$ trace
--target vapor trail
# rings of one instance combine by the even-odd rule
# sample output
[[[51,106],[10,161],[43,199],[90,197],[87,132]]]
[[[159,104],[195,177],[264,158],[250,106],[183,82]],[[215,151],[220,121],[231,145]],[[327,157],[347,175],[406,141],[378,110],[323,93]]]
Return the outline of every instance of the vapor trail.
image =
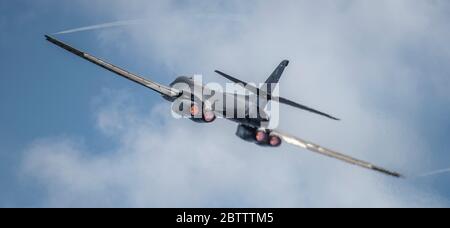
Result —
[[[68,30],[58,32],[53,34],[54,35],[62,34],[66,34],[78,32],[93,30],[102,29],[106,28],[123,26],[130,25],[135,25],[143,23],[146,20],[141,19],[137,19],[135,20],[126,20],[113,22],[100,24],[82,27]]]
[[[445,173],[450,172],[450,168],[445,168],[447,169],[443,169],[430,172],[420,175],[419,177],[427,177],[441,174]]]

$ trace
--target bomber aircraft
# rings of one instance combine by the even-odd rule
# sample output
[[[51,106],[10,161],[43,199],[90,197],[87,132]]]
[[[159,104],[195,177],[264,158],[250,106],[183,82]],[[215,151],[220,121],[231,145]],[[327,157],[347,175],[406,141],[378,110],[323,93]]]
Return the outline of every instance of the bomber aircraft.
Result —
[[[211,123],[215,121],[217,117],[225,118],[238,124],[236,135],[243,140],[265,147],[279,147],[283,142],[297,146],[316,153],[340,160],[344,162],[379,172],[394,177],[403,177],[399,173],[388,170],[372,164],[337,152],[299,138],[289,135],[268,127],[270,122],[270,115],[266,112],[265,108],[269,103],[274,102],[287,105],[335,120],[339,119],[323,112],[311,108],[282,97],[277,96],[272,93],[274,86],[278,85],[280,79],[285,69],[289,64],[288,60],[283,60],[260,88],[253,84],[243,81],[220,71],[215,72],[242,87],[250,93],[246,94],[230,93],[222,91],[214,90],[196,82],[193,77],[181,76],[177,78],[168,86],[163,85],[130,72],[87,53],[77,49],[49,35],[44,36],[50,42],[92,63],[125,78],[152,90],[160,94],[165,100],[173,102],[172,111],[180,115],[188,118],[197,123]]]

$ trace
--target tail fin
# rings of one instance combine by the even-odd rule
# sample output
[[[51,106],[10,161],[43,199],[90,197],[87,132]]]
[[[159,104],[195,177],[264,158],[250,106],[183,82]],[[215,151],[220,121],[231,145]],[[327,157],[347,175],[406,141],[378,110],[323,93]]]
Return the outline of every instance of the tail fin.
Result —
[[[289,61],[287,60],[283,60],[279,65],[265,82],[267,84],[274,83],[278,83],[283,73],[285,68],[289,65]]]
[[[272,84],[278,84],[279,80],[280,80],[285,68],[289,65],[289,61],[287,60],[283,60],[269,77],[265,82],[265,85],[264,85],[259,89],[264,90],[269,94],[273,93],[272,92]]]

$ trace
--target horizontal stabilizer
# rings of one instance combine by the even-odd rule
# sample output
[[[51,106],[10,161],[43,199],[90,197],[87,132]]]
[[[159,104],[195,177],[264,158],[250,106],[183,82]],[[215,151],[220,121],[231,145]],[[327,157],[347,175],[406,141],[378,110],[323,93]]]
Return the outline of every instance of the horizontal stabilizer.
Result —
[[[233,82],[242,86],[246,89],[255,94],[259,94],[261,96],[266,96],[267,98],[268,94],[265,91],[261,90],[258,88],[246,82],[240,80],[234,77],[217,70],[215,72],[220,75]]]
[[[339,120],[337,121],[341,120],[337,118],[325,113],[311,108],[281,97],[274,97],[269,93],[254,86],[248,83],[238,79],[234,77],[217,70],[215,72],[224,77],[235,83],[236,83],[242,86],[246,89],[255,94],[257,94],[261,97],[267,98],[267,100],[274,100],[279,102],[279,103],[287,105],[307,111],[326,117],[335,120]],[[284,63],[287,65],[288,63],[289,62]]]
[[[323,112],[319,111],[303,105],[287,99],[286,98],[278,97],[280,98],[274,97],[271,99],[277,101],[278,99],[279,103],[284,104],[297,108],[311,112],[334,120],[340,121],[340,119],[332,116]]]

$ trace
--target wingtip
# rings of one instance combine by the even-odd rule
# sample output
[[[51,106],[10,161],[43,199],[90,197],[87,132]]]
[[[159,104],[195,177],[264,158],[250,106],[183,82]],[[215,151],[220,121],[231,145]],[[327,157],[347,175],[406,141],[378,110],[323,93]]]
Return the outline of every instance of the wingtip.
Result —
[[[396,178],[402,179],[406,179],[404,178],[406,177],[398,173],[393,172],[395,173],[391,173],[390,175]]]
[[[54,43],[56,43],[54,42],[58,40],[56,39],[50,35],[46,34],[44,36],[46,40],[50,42]]]
[[[330,115],[327,115],[327,117],[333,120],[337,121],[341,121],[341,119]]]
[[[403,179],[407,178],[406,177],[399,173],[387,170],[386,169],[374,166],[373,169],[376,171],[378,171],[392,177]]]
[[[48,41],[70,52],[83,58],[84,52],[81,51],[63,42],[58,40],[59,39],[54,38],[49,35],[44,35],[47,41]]]

